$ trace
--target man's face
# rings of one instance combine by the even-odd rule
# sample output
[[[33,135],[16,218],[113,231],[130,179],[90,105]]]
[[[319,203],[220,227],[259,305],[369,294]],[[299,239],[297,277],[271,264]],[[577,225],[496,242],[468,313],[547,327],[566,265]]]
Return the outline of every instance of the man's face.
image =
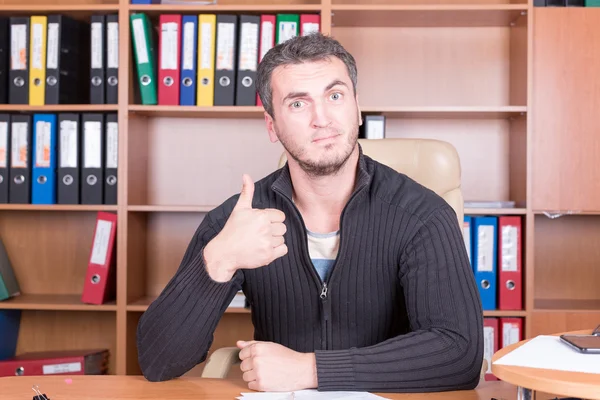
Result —
[[[280,141],[291,157],[311,176],[321,176],[333,174],[345,163],[355,147],[360,123],[360,113],[357,98],[353,93],[352,83],[344,63],[335,56],[328,60],[277,67],[273,72],[271,82],[274,120],[266,114],[267,127],[272,142]]]

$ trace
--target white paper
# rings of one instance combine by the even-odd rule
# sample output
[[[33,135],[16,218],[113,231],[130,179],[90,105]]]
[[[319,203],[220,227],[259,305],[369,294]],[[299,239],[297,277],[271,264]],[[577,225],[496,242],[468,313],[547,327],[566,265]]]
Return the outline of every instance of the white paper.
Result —
[[[600,374],[600,354],[589,354],[581,353],[566,344],[561,342],[559,336],[553,336],[541,335],[532,339],[515,350],[504,356],[495,362],[496,365],[507,365],[575,372]]]
[[[313,389],[290,392],[259,392],[241,393],[242,396],[237,397],[238,400],[246,399],[251,400],[322,400],[363,400],[388,399],[383,397],[366,392],[337,391],[329,392],[320,392]]]

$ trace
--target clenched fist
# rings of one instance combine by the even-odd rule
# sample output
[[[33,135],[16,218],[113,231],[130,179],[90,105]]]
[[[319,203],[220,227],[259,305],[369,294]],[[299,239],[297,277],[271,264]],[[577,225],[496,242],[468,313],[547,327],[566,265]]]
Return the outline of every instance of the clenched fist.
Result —
[[[284,222],[286,216],[282,211],[275,209],[252,209],[252,201],[254,193],[254,183],[248,175],[243,175],[243,186],[237,202],[225,225],[219,234],[211,241],[207,245],[204,253],[208,272],[213,279],[221,282],[229,280],[237,269],[259,268],[286,254],[288,250],[284,240],[286,229]]]

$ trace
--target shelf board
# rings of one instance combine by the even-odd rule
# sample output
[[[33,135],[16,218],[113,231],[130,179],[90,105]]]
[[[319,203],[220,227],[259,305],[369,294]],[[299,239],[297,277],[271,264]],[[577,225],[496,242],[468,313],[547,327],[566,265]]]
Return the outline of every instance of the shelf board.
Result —
[[[43,12],[46,14],[61,12],[71,14],[75,12],[93,12],[112,11],[117,12],[119,9],[119,4],[96,4],[75,3],[71,4],[0,4],[0,13],[12,13]]]
[[[118,112],[118,105],[107,105],[101,104],[97,105],[85,104],[76,104],[48,105],[36,106],[26,105],[0,104],[0,112]]]
[[[525,317],[527,316],[527,312],[522,310],[484,310],[484,317]]]
[[[257,106],[214,106],[210,107],[190,106],[165,106],[129,105],[129,112],[133,114],[151,117],[168,117],[191,118],[258,118],[263,117],[263,107]]]
[[[149,306],[156,298],[151,296],[146,296],[134,301],[127,305],[127,311],[136,312],[145,312]],[[225,313],[244,314],[249,314],[250,310],[245,308],[231,307],[226,309]]]
[[[101,305],[90,305],[81,302],[81,295],[65,295],[43,294],[23,294],[0,302],[0,309],[40,310],[89,311],[116,311],[117,307],[114,301]]]
[[[439,119],[504,119],[512,117],[517,117],[527,112],[527,106],[499,106],[495,107],[485,106],[467,106],[433,107],[423,106],[421,107],[361,107],[361,111],[366,114],[374,114],[383,115],[390,118],[403,118],[426,119],[432,118]]]
[[[76,205],[57,204],[49,205],[27,204],[0,204],[0,211],[117,211],[117,205]]]
[[[525,215],[528,211],[524,208],[464,208],[464,215]]]
[[[374,107],[361,107],[361,111],[366,114],[374,114],[383,115],[390,118],[426,118],[449,119],[503,119],[511,117],[517,117],[527,112],[527,106],[502,106],[492,107],[488,106],[474,107],[467,106],[447,107]],[[223,118],[262,118],[264,114],[264,108],[260,106],[214,106],[210,107],[188,106],[165,106],[129,105],[129,112],[133,114],[156,117]]]
[[[534,310],[538,311],[581,312],[585,311],[600,312],[600,299],[534,299]]]
[[[321,12],[321,4],[250,4],[244,3],[242,4],[225,4],[221,5],[217,4],[211,5],[160,4],[154,5],[130,5],[128,10],[136,12],[144,12],[151,15],[156,14],[178,12],[182,13],[189,12],[200,12],[223,13],[227,12],[236,14],[241,12],[251,14],[297,12]]]
[[[175,206],[161,205],[128,205],[128,211],[141,212],[208,212],[218,206],[205,206],[201,205],[195,206],[181,206],[173,205]]]
[[[332,27],[475,27],[508,26],[527,12],[528,4],[466,5],[429,4],[423,5],[334,5],[332,7]]]

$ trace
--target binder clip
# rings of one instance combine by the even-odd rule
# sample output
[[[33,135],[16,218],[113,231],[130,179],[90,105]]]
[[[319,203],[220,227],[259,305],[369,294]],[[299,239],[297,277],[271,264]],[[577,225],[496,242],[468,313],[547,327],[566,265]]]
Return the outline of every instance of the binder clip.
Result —
[[[45,393],[41,393],[37,384],[32,387],[32,389],[36,394],[33,398],[32,400],[50,400],[46,395]]]

